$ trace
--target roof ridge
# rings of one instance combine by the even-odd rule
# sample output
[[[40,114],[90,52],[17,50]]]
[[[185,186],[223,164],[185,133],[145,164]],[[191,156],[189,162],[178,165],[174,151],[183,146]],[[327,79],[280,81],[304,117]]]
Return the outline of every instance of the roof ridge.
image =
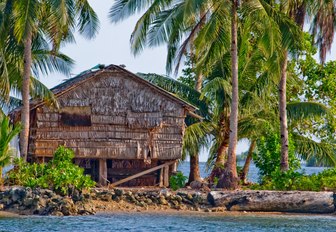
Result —
[[[116,69],[128,74],[132,77],[152,88],[153,88],[160,92],[164,95],[178,102],[185,107],[189,108],[189,110],[195,110],[198,108],[184,100],[165,90],[142,78],[136,74],[124,68],[117,65],[112,64],[108,65],[98,64],[90,69],[85,70],[74,77],[70,78],[67,80],[57,85],[50,89],[54,93],[55,97],[60,95],[68,89],[70,90],[73,85],[77,84],[81,84],[100,73],[101,72],[108,71],[114,69]],[[39,106],[46,103],[42,100],[32,99],[34,100],[30,100],[30,106],[31,104],[30,110],[34,109]],[[21,106],[20,106],[13,110],[12,112],[21,110]]]

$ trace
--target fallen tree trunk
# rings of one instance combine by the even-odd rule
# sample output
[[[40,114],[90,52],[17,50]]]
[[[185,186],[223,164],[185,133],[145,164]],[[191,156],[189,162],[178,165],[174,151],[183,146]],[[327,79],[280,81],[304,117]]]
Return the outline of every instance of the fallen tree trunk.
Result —
[[[220,206],[232,211],[243,211],[286,212],[309,213],[331,213],[335,211],[334,198],[334,192],[316,192],[294,191],[213,191],[208,194],[208,199],[209,203],[216,207]]]

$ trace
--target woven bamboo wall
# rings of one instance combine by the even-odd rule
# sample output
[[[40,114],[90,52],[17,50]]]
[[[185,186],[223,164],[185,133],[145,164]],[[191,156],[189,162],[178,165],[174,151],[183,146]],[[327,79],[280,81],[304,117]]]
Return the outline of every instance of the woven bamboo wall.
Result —
[[[29,151],[37,157],[50,157],[59,145],[64,145],[74,150],[78,158],[138,159],[148,159],[148,154],[152,159],[171,160],[181,158],[182,140],[184,126],[185,110],[183,106],[152,88],[142,83],[126,73],[115,71],[104,72],[78,86],[71,86],[70,90],[62,94],[59,98],[60,110],[56,111],[51,109],[44,105],[37,108],[35,112],[35,121],[31,125]]]

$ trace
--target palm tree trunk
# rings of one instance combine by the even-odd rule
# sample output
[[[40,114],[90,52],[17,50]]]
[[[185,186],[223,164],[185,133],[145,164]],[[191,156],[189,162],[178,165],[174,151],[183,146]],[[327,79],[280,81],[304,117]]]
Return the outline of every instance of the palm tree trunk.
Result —
[[[256,145],[256,141],[254,140],[253,140],[250,145],[247,157],[243,168],[241,173],[240,178],[243,182],[243,184],[246,184],[247,182],[247,175],[249,170],[250,164],[252,160],[253,151],[254,151]]]
[[[21,123],[22,121],[23,128],[20,135],[20,149],[21,157],[23,157],[25,161],[27,161],[28,149],[29,127],[29,96],[30,78],[31,74],[32,56],[31,52],[32,46],[32,32],[30,29],[27,33],[27,34],[26,38],[24,42],[24,65],[22,87],[22,101],[23,105],[21,113]]]
[[[190,173],[188,183],[189,185],[192,181],[196,180],[200,180],[201,179],[200,175],[199,164],[199,154],[197,153],[190,157]],[[202,88],[203,77],[202,72],[197,73],[197,74],[195,86],[195,90],[199,92],[201,92]],[[200,17],[203,17],[204,13],[205,13],[202,8],[200,12]],[[205,22],[201,22],[200,27],[203,27],[204,23]],[[194,39],[195,38],[192,38],[192,42]]]
[[[193,181],[202,179],[201,178],[200,176],[199,161],[199,155],[200,154],[196,153],[192,156],[190,156],[190,172],[189,176],[188,183],[189,184]],[[199,73],[197,76],[196,80],[195,89],[196,90],[199,92],[201,92],[202,86],[202,82],[203,78],[202,73]]]
[[[193,181],[200,180],[200,176],[199,161],[199,156],[197,153],[190,157],[190,171],[189,175],[188,184],[189,184]]]
[[[215,166],[222,166],[224,167],[225,162],[228,150],[228,145],[227,141],[224,141],[220,146],[218,150],[217,158],[216,159]]]
[[[286,92],[287,70],[287,65],[288,53],[286,50],[284,53],[284,58],[283,62],[281,66],[281,77],[279,85],[279,105],[280,121],[281,143],[281,160],[280,167],[281,171],[286,171],[289,169],[288,156],[288,130],[287,121],[286,100]]]
[[[201,73],[197,75],[195,89],[196,90],[199,92],[201,92],[202,88],[203,77]]]
[[[223,171],[223,169],[227,155],[228,149],[228,140],[226,137],[223,142],[220,145],[217,152],[217,155],[215,163],[211,173],[209,176],[209,181],[210,183],[214,183],[215,179],[215,177],[219,177]]]
[[[232,100],[230,118],[230,135],[228,153],[228,158],[221,178],[218,183],[218,187],[228,189],[236,189],[238,186],[238,177],[236,167],[236,153],[238,133],[238,86],[238,54],[237,35],[238,17],[237,12],[238,4],[238,0],[232,0],[232,5],[231,28],[231,42],[232,82]]]

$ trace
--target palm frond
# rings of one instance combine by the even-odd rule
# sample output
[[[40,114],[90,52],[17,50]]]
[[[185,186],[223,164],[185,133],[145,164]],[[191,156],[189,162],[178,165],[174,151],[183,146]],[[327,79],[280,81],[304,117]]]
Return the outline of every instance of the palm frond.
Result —
[[[31,97],[34,99],[39,98],[45,101],[46,101],[47,104],[53,107],[59,108],[58,102],[51,90],[41,82],[37,79],[32,77],[31,80]]]
[[[204,122],[201,122],[195,123],[189,126],[185,129],[185,133],[183,139],[183,145],[182,156],[184,160],[188,155],[192,156],[199,153],[201,148],[203,147],[207,147],[210,143],[210,139],[209,135],[213,129],[213,125],[212,123],[203,121]]]
[[[330,112],[328,108],[324,105],[320,103],[312,102],[289,102],[291,103],[287,103],[287,112],[289,120],[296,120],[296,121],[309,118],[320,117],[326,117]]]
[[[79,32],[86,38],[91,39],[95,37],[96,36],[99,29],[99,20],[97,15],[90,5],[88,1],[86,0],[77,0],[76,3],[76,7],[78,18],[78,22]]]
[[[296,153],[305,160],[307,160],[311,158],[315,158],[319,163],[321,163],[325,165],[336,166],[336,164],[335,145],[329,143],[321,142],[317,142],[309,138],[293,133],[293,138],[295,145]]]
[[[44,75],[47,75],[53,72],[58,72],[68,76],[74,64],[74,62],[71,58],[64,54],[57,52],[46,50],[33,50],[32,53],[33,59],[32,70],[35,76],[39,76],[40,73]]]

